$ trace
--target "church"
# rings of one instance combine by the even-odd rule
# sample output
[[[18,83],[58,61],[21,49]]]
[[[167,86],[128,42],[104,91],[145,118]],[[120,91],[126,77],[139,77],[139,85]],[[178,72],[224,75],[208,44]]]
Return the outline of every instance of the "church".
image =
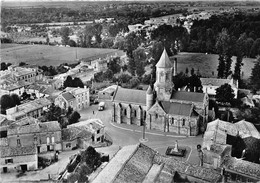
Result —
[[[149,86],[148,91],[122,88],[118,87],[114,94],[113,98],[112,121],[120,124],[122,123],[130,125],[138,125],[142,126],[145,125],[147,129],[157,130],[163,132],[173,132],[180,135],[191,136],[195,136],[204,131],[208,120],[208,112],[209,98],[207,93],[202,93],[182,91],[175,91],[173,82],[171,77],[177,74],[177,60],[172,64],[165,49],[164,50],[156,66],[156,81],[153,86]]]

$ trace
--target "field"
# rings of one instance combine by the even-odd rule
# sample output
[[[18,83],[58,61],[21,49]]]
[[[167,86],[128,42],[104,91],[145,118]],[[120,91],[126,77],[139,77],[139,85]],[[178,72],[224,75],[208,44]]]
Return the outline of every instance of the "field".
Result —
[[[75,63],[78,59],[85,58],[93,59],[95,58],[104,57],[117,54],[119,56],[124,55],[124,52],[119,50],[113,49],[88,48],[63,47],[52,46],[44,45],[32,45],[10,44],[1,44],[1,62],[11,63],[15,64],[19,64],[20,62],[24,62],[33,65],[38,65],[42,66],[44,65],[48,66],[52,65],[53,66],[57,66],[63,63]]]
[[[176,56],[177,60],[177,70],[179,74],[179,72],[183,72],[185,73],[187,67],[190,71],[193,67],[195,70],[195,74],[198,69],[199,69],[199,71],[203,77],[217,77],[218,58],[218,55],[214,54],[194,53],[180,53]],[[251,71],[254,66],[254,64],[256,59],[246,58],[243,59],[242,73],[243,79],[248,79],[251,75]],[[236,62],[236,58],[232,57],[233,62],[232,65],[232,70],[234,70],[234,67]],[[173,58],[170,59],[173,60]]]

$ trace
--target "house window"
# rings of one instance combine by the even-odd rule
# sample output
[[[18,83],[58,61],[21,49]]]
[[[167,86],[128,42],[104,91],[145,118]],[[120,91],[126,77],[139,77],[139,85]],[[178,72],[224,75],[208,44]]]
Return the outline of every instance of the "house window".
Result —
[[[37,138],[38,137],[34,136],[34,141],[37,142]]]
[[[12,163],[13,163],[13,159],[5,159],[5,164]]]
[[[66,146],[66,148],[71,148],[71,143],[67,143]]]
[[[50,142],[50,138],[48,136],[47,138],[47,144],[51,143]]]
[[[157,119],[158,118],[158,114],[155,114],[155,118]]]
[[[52,143],[55,143],[55,139],[56,138],[52,137]]]
[[[98,140],[97,141],[99,142],[100,141],[100,137],[96,139]]]
[[[100,130],[97,130],[97,134],[101,133],[100,132]]]
[[[185,126],[185,119],[183,119],[182,122],[182,126]]]
[[[17,146],[21,146],[21,144],[20,139],[17,139]]]

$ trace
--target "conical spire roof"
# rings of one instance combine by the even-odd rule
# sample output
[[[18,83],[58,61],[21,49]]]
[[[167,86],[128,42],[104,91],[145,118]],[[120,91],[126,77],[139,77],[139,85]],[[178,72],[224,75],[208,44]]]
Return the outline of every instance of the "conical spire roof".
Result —
[[[149,94],[153,94],[153,90],[150,84],[149,86],[146,93]]]
[[[164,50],[160,58],[160,59],[156,65],[156,67],[164,68],[168,68],[172,67],[171,63],[165,48],[164,49]]]

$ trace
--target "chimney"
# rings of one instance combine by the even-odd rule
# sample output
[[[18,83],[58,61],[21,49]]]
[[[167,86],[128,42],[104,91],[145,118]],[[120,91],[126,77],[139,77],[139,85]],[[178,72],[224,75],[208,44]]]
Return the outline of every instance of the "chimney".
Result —
[[[177,74],[177,58],[174,58],[174,69],[173,67],[174,70],[173,75],[176,76]]]

